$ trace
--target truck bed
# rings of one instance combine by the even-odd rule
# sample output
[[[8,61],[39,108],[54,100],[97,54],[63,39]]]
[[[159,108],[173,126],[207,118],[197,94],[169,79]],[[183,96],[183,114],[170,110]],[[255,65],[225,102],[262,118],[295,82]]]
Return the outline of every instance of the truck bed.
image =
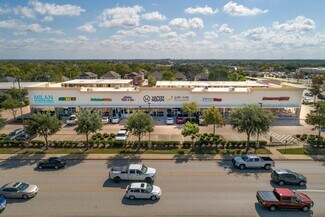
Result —
[[[273,159],[269,157],[259,157],[264,161],[272,161],[273,163]]]
[[[270,201],[274,202],[278,202],[278,200],[274,194],[273,191],[257,191],[257,193],[259,196],[263,201],[267,201],[270,202]]]

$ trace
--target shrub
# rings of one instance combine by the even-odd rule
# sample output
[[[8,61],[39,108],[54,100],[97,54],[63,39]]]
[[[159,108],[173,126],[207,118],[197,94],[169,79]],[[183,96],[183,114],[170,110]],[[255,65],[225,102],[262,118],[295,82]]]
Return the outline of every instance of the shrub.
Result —
[[[173,149],[177,148],[180,144],[180,142],[178,141],[152,141],[151,143],[153,147],[153,148],[162,149]]]
[[[192,143],[189,141],[184,141],[183,144],[183,148],[187,148],[186,149],[191,147]]]
[[[296,134],[296,136],[298,139],[302,136],[300,134]]]
[[[178,150],[178,154],[182,154],[181,155],[185,154],[185,151],[183,150]]]

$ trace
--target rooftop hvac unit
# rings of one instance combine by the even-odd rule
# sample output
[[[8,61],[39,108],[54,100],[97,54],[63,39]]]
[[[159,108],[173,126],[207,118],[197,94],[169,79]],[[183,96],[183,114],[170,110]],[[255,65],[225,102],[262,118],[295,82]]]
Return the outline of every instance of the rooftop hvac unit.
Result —
[[[115,85],[115,89],[119,89],[120,87],[120,85]]]
[[[235,91],[235,87],[229,87],[229,91]]]
[[[204,89],[204,91],[208,91],[208,86],[205,86]]]
[[[91,88],[87,88],[87,91],[93,91],[93,89]]]

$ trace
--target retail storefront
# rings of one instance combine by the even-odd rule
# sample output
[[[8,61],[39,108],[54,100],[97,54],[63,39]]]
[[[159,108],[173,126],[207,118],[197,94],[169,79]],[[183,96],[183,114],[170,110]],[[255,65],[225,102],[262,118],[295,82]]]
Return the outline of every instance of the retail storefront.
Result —
[[[303,89],[289,86],[272,88],[259,87],[249,88],[251,87],[229,88],[203,88],[197,87],[193,88],[159,87],[148,87],[106,88],[62,87],[48,85],[46,86],[34,86],[28,88],[30,99],[30,105],[33,110],[37,109],[54,110],[69,114],[74,112],[81,108],[97,108],[104,111],[109,112],[111,116],[120,115],[118,116],[125,117],[137,110],[141,109],[155,117],[164,117],[168,115],[178,116],[181,112],[182,104],[186,102],[196,102],[202,110],[213,105],[219,108],[225,117],[231,109],[240,107],[246,104],[256,104],[271,110],[281,118],[299,117]]]

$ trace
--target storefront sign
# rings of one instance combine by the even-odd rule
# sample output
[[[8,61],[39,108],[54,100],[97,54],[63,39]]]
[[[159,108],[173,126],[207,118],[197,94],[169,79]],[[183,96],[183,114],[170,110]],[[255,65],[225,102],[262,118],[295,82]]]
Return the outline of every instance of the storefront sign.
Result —
[[[220,102],[223,100],[220,98],[203,98],[203,102]]]
[[[122,101],[133,101],[135,100],[131,97],[133,96],[124,96],[122,99]]]
[[[46,104],[50,104],[54,103],[54,100],[53,95],[34,95],[34,101],[35,103]]]
[[[167,99],[168,102],[179,101],[189,101],[189,96],[171,96],[171,98]]]
[[[76,97],[59,97],[59,99],[57,100],[62,101],[76,101]]]
[[[143,101],[146,102],[152,101],[153,102],[164,102],[165,100],[164,96],[152,96],[146,95],[143,97]]]
[[[262,101],[263,100],[267,100],[270,101],[268,100],[275,101],[287,101],[291,98],[289,97],[263,97]]]
[[[91,98],[91,101],[102,102],[100,101],[109,102],[113,100],[110,98]]]

